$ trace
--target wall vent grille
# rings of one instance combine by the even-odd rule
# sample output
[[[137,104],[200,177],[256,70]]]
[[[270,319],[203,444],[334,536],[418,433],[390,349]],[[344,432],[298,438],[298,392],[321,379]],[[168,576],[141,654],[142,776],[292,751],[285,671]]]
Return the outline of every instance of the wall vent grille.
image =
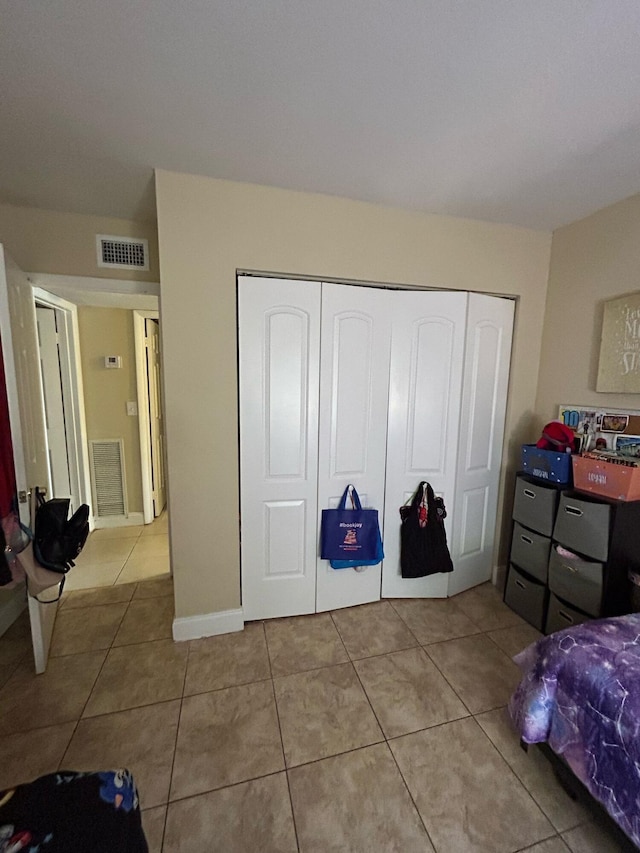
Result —
[[[112,440],[90,440],[90,462],[94,504],[94,517],[117,516],[126,516],[128,511],[127,505],[124,457],[124,448],[122,439]]]
[[[148,251],[148,241],[144,239],[122,237],[106,235],[96,235],[97,257],[98,266],[103,268],[134,269],[145,271],[149,270]]]

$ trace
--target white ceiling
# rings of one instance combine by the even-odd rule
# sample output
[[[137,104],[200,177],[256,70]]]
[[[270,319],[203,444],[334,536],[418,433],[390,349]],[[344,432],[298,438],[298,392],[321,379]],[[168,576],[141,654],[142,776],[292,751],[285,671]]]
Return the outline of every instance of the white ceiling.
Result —
[[[154,216],[153,167],[331,194],[421,210],[551,229],[640,191],[640,4],[635,0],[287,0],[0,0],[0,199],[16,204],[134,218]]]

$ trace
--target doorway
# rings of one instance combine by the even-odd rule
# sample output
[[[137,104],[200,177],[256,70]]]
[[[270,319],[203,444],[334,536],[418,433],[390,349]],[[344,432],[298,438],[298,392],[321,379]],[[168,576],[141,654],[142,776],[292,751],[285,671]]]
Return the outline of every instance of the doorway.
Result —
[[[93,530],[67,581],[67,591],[119,585],[170,576],[168,525],[166,504],[160,334],[160,320],[157,297],[65,289],[64,299],[43,288],[34,289],[38,313],[43,385],[48,431],[51,480],[57,482],[51,493],[63,495],[56,485],[64,482],[66,472],[73,479],[73,460],[82,453],[74,453],[73,437],[62,434],[75,406],[81,410],[85,477],[77,492],[93,509]],[[54,337],[64,322],[73,326],[77,340],[76,358],[57,364]]]

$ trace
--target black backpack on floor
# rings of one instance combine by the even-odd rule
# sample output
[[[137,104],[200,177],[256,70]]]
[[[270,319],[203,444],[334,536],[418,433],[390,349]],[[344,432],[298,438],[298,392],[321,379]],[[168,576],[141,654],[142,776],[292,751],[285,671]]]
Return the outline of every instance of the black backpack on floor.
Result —
[[[74,560],[81,552],[89,533],[89,506],[83,503],[69,520],[68,516],[70,504],[70,498],[54,498],[45,502],[43,495],[37,492],[37,505],[34,526],[34,540],[33,545],[35,558],[43,567],[59,573],[66,573],[74,564]]]

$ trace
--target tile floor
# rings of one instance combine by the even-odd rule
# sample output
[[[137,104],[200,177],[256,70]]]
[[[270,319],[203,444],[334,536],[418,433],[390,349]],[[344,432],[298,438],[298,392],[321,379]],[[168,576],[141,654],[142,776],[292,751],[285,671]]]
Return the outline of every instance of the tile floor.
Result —
[[[169,578],[65,594],[58,616],[48,671],[37,678],[32,674],[26,621],[21,618],[0,641],[0,789],[60,768],[87,769],[127,766],[136,774],[151,852],[316,853],[351,851],[466,853],[610,853],[632,849],[586,807],[569,799],[557,782],[546,759],[533,748],[524,754],[506,716],[505,704],[519,677],[511,656],[539,635],[503,605],[496,590],[488,584],[447,601],[409,600],[387,601],[326,614],[252,623],[241,633],[176,644],[170,639],[173,602]]]
[[[92,532],[74,567],[67,576],[66,587],[68,591],[130,583],[167,575],[169,570],[168,515],[165,511],[149,525],[98,529]]]

